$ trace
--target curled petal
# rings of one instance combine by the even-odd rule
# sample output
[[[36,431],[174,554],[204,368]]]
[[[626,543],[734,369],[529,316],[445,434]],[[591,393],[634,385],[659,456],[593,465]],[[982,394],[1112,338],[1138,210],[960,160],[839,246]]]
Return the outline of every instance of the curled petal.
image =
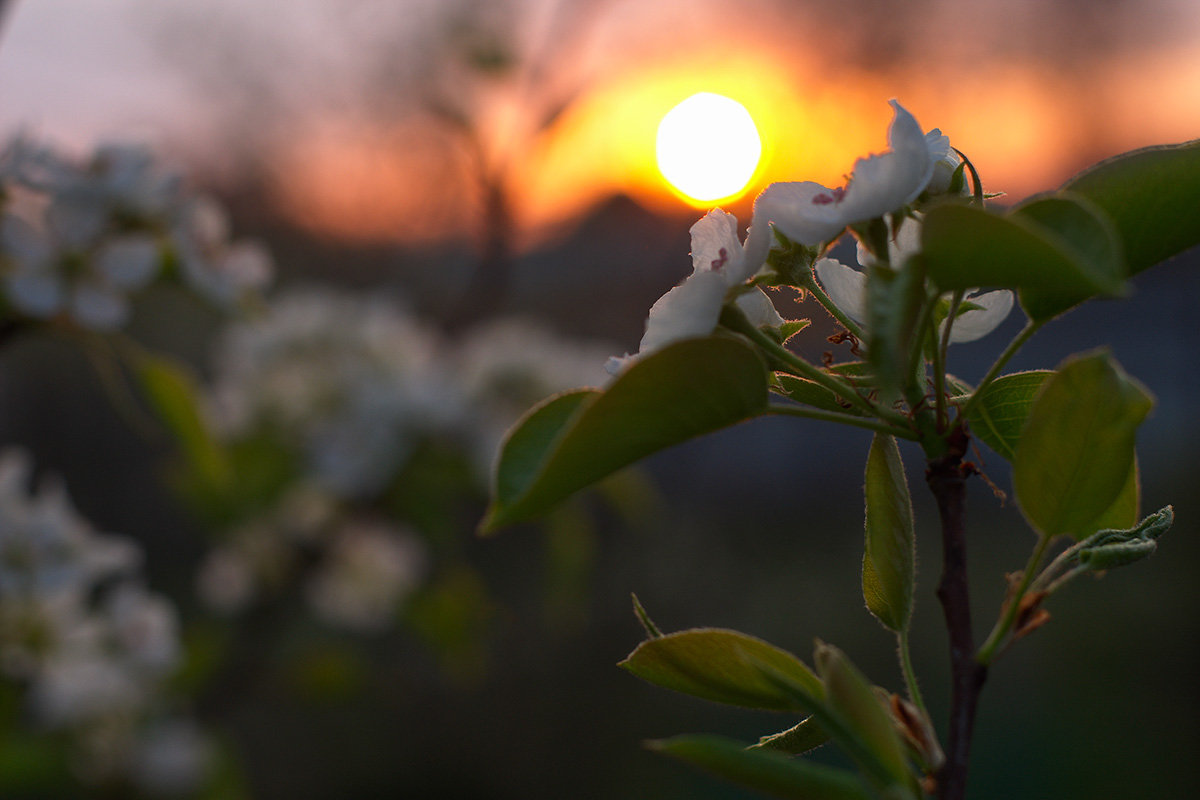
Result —
[[[889,132],[890,152],[857,160],[853,174],[840,204],[845,225],[878,217],[895,210],[915,199],[928,184],[933,171],[933,162],[925,136],[915,118],[896,101],[892,100],[894,116]]]
[[[950,144],[949,137],[941,133],[940,129],[935,128],[926,133],[925,137],[930,156],[933,163],[933,168],[930,180],[926,188],[930,192],[936,194],[945,193],[949,189],[953,175],[962,160]]]
[[[973,341],[987,335],[1001,324],[1011,311],[1014,302],[1013,293],[1008,290],[997,290],[973,296],[969,296],[965,299],[979,308],[973,308],[956,315],[950,337],[950,343],[957,343]]]
[[[640,353],[644,354],[660,348],[675,341],[690,337],[707,335],[712,332],[718,321],[726,287],[723,276],[714,272],[697,272],[662,296],[650,309],[645,333],[640,344]]]
[[[816,276],[834,304],[848,316],[861,323],[866,317],[866,274],[830,258],[825,258],[818,261],[815,266]]]

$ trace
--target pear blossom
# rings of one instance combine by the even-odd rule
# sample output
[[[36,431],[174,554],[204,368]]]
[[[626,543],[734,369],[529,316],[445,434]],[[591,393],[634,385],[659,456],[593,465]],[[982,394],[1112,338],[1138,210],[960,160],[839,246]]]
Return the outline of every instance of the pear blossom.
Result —
[[[173,258],[179,274],[191,288],[226,309],[267,285],[273,268],[267,252],[259,243],[231,240],[226,213],[211,199],[188,194],[178,174],[161,168],[147,148],[133,145],[103,144],[86,160],[73,160],[25,138],[17,138],[0,153],[0,192],[6,201],[0,232],[0,288],[17,311],[40,320],[64,316],[87,328],[108,331],[121,327],[129,317],[129,297],[169,273],[162,268]]]
[[[956,314],[950,336],[950,343],[970,342],[983,337],[1001,324],[1011,311],[1014,301],[1012,291],[998,290],[981,293],[976,289],[964,294],[964,303],[970,303]],[[815,275],[834,304],[854,320],[862,323],[867,317],[866,294],[867,274],[830,258],[821,258],[814,266]],[[920,218],[906,218],[888,242],[889,263],[901,268],[909,258],[920,251]],[[861,242],[858,246],[858,261],[865,269],[879,262]]]
[[[384,298],[314,290],[294,290],[275,299],[262,317],[232,326],[220,343],[210,410],[214,425],[230,440],[267,430],[301,455],[307,476],[341,497],[365,497],[382,490],[406,462],[419,438],[429,432],[454,428],[462,416],[462,401],[448,373],[442,342],[394,303]]]
[[[255,241],[230,241],[230,221],[225,209],[212,198],[201,196],[193,199],[180,213],[175,229],[175,243],[185,279],[191,287],[223,307],[233,306],[246,296],[261,291],[269,284],[274,269],[270,254],[263,245]]]
[[[888,131],[889,151],[857,160],[846,186],[833,189],[812,181],[775,183],[767,187],[756,200],[751,234],[746,245],[746,261],[755,270],[766,260],[772,243],[771,226],[797,243],[810,246],[820,245],[836,239],[847,226],[881,217],[910,203],[924,192],[945,192],[960,159],[938,128],[924,133],[914,116],[895,100],[890,100],[894,115]]]
[[[426,558],[425,547],[413,534],[382,523],[349,520],[336,532],[326,555],[326,561],[307,586],[308,599],[316,615],[329,624],[363,632],[384,630],[394,618],[403,600],[420,584]]]
[[[73,508],[64,490],[54,482],[30,490],[30,458],[19,449],[0,452],[0,677],[19,690],[32,718],[39,727],[60,737],[71,749],[72,762],[83,781],[137,780],[139,728],[168,705],[167,680],[180,663],[182,652],[176,608],[165,599],[142,588],[137,574],[142,552],[126,539],[97,534]]]
[[[715,208],[691,227],[693,271],[684,281],[666,293],[651,307],[637,355],[644,355],[681,339],[710,334],[716,326],[728,290],[741,285],[756,272],[766,255],[765,249],[757,262],[750,248],[756,240],[755,230],[751,229],[745,248],[738,237],[736,216]],[[779,326],[784,322],[767,296],[758,287],[736,298],[737,304],[755,326]],[[612,374],[616,374],[638,356],[627,356],[610,358],[605,368]]]
[[[128,317],[128,294],[149,285],[159,267],[159,249],[154,237],[134,233],[110,237],[92,244],[81,242],[63,227],[62,218],[47,214],[40,228],[15,214],[9,213],[0,220],[0,246],[7,257],[2,282],[7,295],[18,310],[32,317],[48,318],[64,312],[86,327],[101,330],[112,330],[124,324]],[[81,251],[72,249],[65,244],[73,239],[88,249]]]

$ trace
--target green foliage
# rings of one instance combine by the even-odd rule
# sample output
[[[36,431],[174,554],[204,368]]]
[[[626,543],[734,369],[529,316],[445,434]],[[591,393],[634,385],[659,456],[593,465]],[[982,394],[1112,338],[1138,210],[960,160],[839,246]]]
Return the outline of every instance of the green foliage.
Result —
[[[913,515],[910,495],[898,447],[893,437],[876,433],[868,455],[865,480],[866,534],[862,570],[863,593],[868,608],[886,627],[898,633],[907,630],[913,606],[915,575],[915,541]]]
[[[750,749],[758,748],[778,751],[794,755],[802,754],[814,749],[828,742],[830,737],[820,726],[813,717],[808,717],[793,727],[775,734],[761,737],[759,742]]]
[[[808,666],[793,655],[761,640],[738,632],[720,629],[695,629],[665,635],[645,641],[619,665],[644,680],[659,686],[712,701],[756,709],[808,713],[813,698],[819,698],[824,694],[821,682]],[[795,693],[783,691],[762,673],[763,664],[792,680],[808,694],[809,700],[797,700]]]
[[[512,430],[503,446],[496,473],[494,500],[481,528],[485,533],[537,515],[574,492],[650,454],[686,440],[740,422],[764,411],[767,404],[767,373],[762,359],[751,346],[736,338],[717,336],[681,341],[642,358],[625,370],[603,393],[588,390],[557,396],[530,411]]]
[[[717,736],[680,736],[671,739],[649,743],[651,748],[701,768],[717,776],[777,798],[788,800],[869,800],[874,796],[858,777],[846,771],[801,760],[794,760],[773,752],[746,748],[738,742]]]
[[[1154,405],[1151,396],[1135,381],[1125,374],[1107,353],[1100,352],[1067,360],[1045,383],[1034,402],[1013,458],[1014,486],[1020,506],[1031,523],[1045,535],[1069,534],[1081,539],[1096,530],[1089,526],[1112,506],[1128,482],[1134,463],[1135,430]]]
[[[1200,207],[1200,139],[1182,144],[1152,147],[1130,152],[1096,164],[1068,181],[1063,188],[1075,195],[1085,197],[1108,216],[1120,237],[1129,275],[1135,274],[1200,243],[1200,224],[1195,211]]]
[[[1017,291],[1026,313],[1035,321],[1045,321],[1096,294],[1119,295],[1123,276],[1111,226],[1084,205],[1065,196],[1038,200],[1003,216],[972,206],[945,204],[931,209],[925,217],[921,235],[925,261],[929,276],[941,291],[964,290],[982,286],[1006,287]]]
[[[984,388],[972,406],[967,418],[971,433],[983,441],[998,454],[1011,461],[1037,392],[1053,371],[1037,370],[1006,375],[993,381]]]
[[[167,357],[139,352],[134,368],[145,397],[159,417],[176,439],[188,472],[208,486],[217,487],[228,485],[233,475],[226,454],[211,433],[200,410],[198,382],[183,365]]]
[[[925,277],[920,260],[914,259],[899,270],[880,265],[871,268],[867,284],[868,296],[868,361],[876,377],[875,384],[882,397],[888,402],[900,396],[903,387],[908,360],[909,343],[916,327],[921,306],[925,298]]]
[[[789,398],[799,403],[823,410],[860,416],[866,416],[866,412],[853,406],[848,406],[838,399],[832,391],[810,380],[780,373],[775,376],[779,391]]]
[[[1125,530],[1102,530],[1082,542],[1077,554],[1078,563],[1091,570],[1106,570],[1130,564],[1147,557],[1155,551],[1158,538],[1172,526],[1174,521],[1173,506],[1168,506],[1147,517],[1136,526]]]
[[[872,687],[839,649],[819,642],[814,656],[817,670],[825,685],[829,706],[845,723],[851,734],[875,763],[866,763],[855,747],[850,752],[870,776],[882,777],[881,787],[910,785],[912,781],[902,741],[891,718],[880,702]]]

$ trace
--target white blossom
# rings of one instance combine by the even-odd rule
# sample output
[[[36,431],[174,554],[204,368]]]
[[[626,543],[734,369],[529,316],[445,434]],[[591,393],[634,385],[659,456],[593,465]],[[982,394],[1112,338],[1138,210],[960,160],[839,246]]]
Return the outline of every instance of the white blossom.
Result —
[[[933,193],[945,192],[960,161],[948,138],[935,128],[924,135],[916,118],[896,101],[891,100],[894,114],[888,133],[889,151],[857,160],[846,186],[833,189],[812,181],[773,183],[756,198],[753,221],[746,247],[746,259],[752,272],[765,262],[772,244],[771,226],[799,244],[811,246],[825,244],[838,238],[847,226],[884,216],[910,203],[925,191]]]
[[[71,160],[50,148],[19,137],[0,154],[0,180],[6,205],[0,228],[0,286],[17,311],[40,320],[63,316],[87,328],[110,332],[128,321],[130,297],[167,274],[163,265],[174,261],[185,283],[208,300],[228,308],[263,288],[271,277],[272,265],[265,249],[256,242],[231,240],[226,212],[210,198],[188,194],[178,174],[161,168],[146,147],[115,144],[101,146],[86,160]]]
[[[424,547],[414,535],[385,524],[350,520],[337,531],[326,553],[325,561],[307,586],[307,597],[316,615],[329,624],[365,632],[381,631],[392,622],[402,602],[419,583],[426,559]]]
[[[693,271],[683,282],[666,293],[651,307],[637,355],[644,355],[682,339],[710,334],[716,327],[728,290],[744,283],[765,260],[766,250],[758,261],[750,249],[756,233],[751,229],[745,248],[737,237],[737,217],[715,208],[691,227]],[[756,326],[778,326],[784,322],[761,289],[755,288],[737,297],[736,303]],[[610,373],[617,374],[638,356],[627,356],[610,358],[606,366]]]
[[[429,430],[451,427],[460,417],[462,405],[446,373],[447,361],[436,338],[386,299],[315,290],[291,292],[274,300],[261,318],[237,325],[227,333],[216,356],[217,367],[211,407],[214,424],[232,439],[259,431],[271,432],[303,456],[308,475],[341,496],[366,496],[381,490],[405,462],[419,437]]]
[[[981,293],[976,289],[965,293],[962,309],[954,318],[949,341],[953,343],[969,342],[985,336],[1001,324],[1011,311],[1014,301],[1013,292],[1004,289]],[[817,278],[833,303],[850,317],[861,323],[867,319],[867,274],[831,258],[822,258],[815,264],[814,269]],[[920,233],[921,223],[918,217],[905,218],[897,231],[893,220],[892,228],[895,232],[888,242],[889,262],[893,267],[903,269],[908,259],[920,252],[921,244]],[[860,243],[858,247],[858,260],[865,269],[873,266],[879,261]]]

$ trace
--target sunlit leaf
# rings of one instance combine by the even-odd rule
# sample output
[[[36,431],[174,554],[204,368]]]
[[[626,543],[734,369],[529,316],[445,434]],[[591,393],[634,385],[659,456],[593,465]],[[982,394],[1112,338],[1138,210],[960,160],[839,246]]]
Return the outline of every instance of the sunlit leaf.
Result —
[[[1124,373],[1108,354],[1102,352],[1069,359],[1045,384],[1036,397],[1013,458],[1013,478],[1017,499],[1028,520],[1046,535],[1069,534],[1081,539],[1092,533],[1091,523],[1111,508],[1128,483],[1133,466],[1136,429],[1152,408],[1153,400],[1142,386]]]
[[[858,777],[847,771],[803,760],[791,759],[779,754],[759,749],[747,749],[738,742],[721,737],[696,735],[679,737],[651,743],[653,749],[694,765],[718,777],[783,800],[869,800],[874,796]]]
[[[751,708],[806,713],[810,711],[811,700],[799,701],[793,694],[783,691],[764,675],[760,665],[767,665],[801,686],[809,698],[820,698],[824,692],[821,683],[812,670],[795,656],[759,639],[734,631],[719,629],[695,629],[665,635],[642,642],[620,666],[650,683],[711,701]]]
[[[715,336],[678,342],[642,358],[625,370],[604,392],[586,390],[558,396],[531,410],[509,433],[498,461],[492,505],[480,529],[486,532],[540,514],[569,495],[646,456],[699,435],[720,429],[760,414],[767,406],[767,371],[759,355],[746,343],[731,337]]]
[[[1182,144],[1154,147],[1133,151],[1099,163],[1069,180],[1063,188],[1088,199],[1104,211],[1112,222],[1121,240],[1128,272],[1132,275],[1200,243],[1200,219],[1195,211],[1200,208],[1200,139]]]
[[[885,626],[894,631],[901,632],[907,629],[912,611],[915,577],[915,547],[913,514],[910,495],[898,447],[893,437],[876,433],[867,460],[865,483],[866,523],[865,548],[862,565],[862,588],[867,607]]]
[[[796,725],[784,731],[763,737],[750,749],[767,749],[797,755],[805,753],[828,742],[831,738],[813,717],[808,717]]]

